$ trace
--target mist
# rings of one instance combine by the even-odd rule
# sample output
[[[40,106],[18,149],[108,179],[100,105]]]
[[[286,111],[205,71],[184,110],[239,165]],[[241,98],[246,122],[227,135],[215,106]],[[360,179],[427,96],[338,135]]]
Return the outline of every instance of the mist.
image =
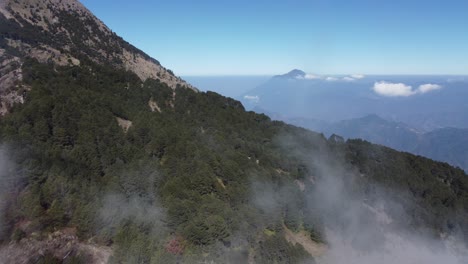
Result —
[[[8,209],[9,204],[11,203],[16,192],[16,187],[21,183],[22,177],[18,174],[17,167],[15,163],[12,159],[10,155],[10,151],[9,147],[4,145],[0,145],[0,240],[6,239],[7,231],[9,224],[5,220]]]
[[[326,264],[342,264],[346,263],[367,264],[391,264],[395,263],[410,264],[435,264],[444,263],[451,264],[466,263],[461,255],[467,251],[459,240],[452,236],[443,238],[443,233],[438,237],[431,233],[418,230],[410,225],[411,220],[399,202],[393,200],[392,190],[387,190],[378,186],[373,186],[372,194],[367,197],[348,189],[340,177],[335,175],[333,171],[327,171],[328,168],[322,168],[324,172],[324,177],[316,181],[317,192],[307,199],[310,205],[319,210],[325,224],[325,236],[329,249],[324,256],[318,259],[319,263]],[[408,204],[404,207],[413,207]]]
[[[157,189],[161,175],[154,167],[149,165],[144,162],[140,162],[133,166],[123,169],[115,174],[113,180],[114,184],[111,184],[101,197],[100,202],[101,206],[98,212],[96,220],[96,230],[103,232],[111,232],[108,235],[115,233],[120,226],[128,222],[131,222],[139,226],[145,226],[155,236],[159,235],[166,231],[165,227],[166,211],[160,204]]]
[[[146,161],[140,161],[119,168],[114,172],[109,180],[112,182],[104,191],[99,201],[100,206],[97,212],[95,222],[95,229],[101,239],[106,243],[113,244],[113,252],[108,263],[120,262],[125,263],[145,263],[149,262],[147,251],[153,250],[157,247],[155,243],[163,243],[159,239],[167,236],[166,215],[166,211],[160,203],[159,195],[157,189],[161,175],[157,169]]]
[[[386,188],[377,184],[364,187],[359,179],[366,176],[359,173],[357,169],[345,163],[343,159],[325,151],[320,154],[306,149],[294,137],[281,135],[276,141],[281,147],[304,162],[312,174],[303,182],[311,191],[305,192],[307,207],[319,217],[324,226],[323,235],[328,249],[324,255],[315,258],[318,264],[391,264],[395,263],[408,264],[455,264],[468,263],[468,250],[457,234],[449,234],[437,233],[424,226],[415,226],[409,214],[412,210],[417,208],[418,204],[411,204],[410,194],[404,192]],[[273,193],[268,193],[271,188],[263,188],[256,200],[256,205],[267,210],[275,208],[271,203],[272,199],[267,203],[265,197],[277,197],[278,189]],[[301,191],[299,185],[296,191]]]
[[[151,226],[152,230],[155,232],[163,228],[163,222],[165,218],[165,210],[159,205],[158,200],[141,197],[134,195],[127,197],[125,195],[117,193],[111,193],[105,195],[102,201],[102,207],[99,212],[100,222],[107,226],[115,227],[122,223],[123,221],[130,220],[138,224],[147,225]]]

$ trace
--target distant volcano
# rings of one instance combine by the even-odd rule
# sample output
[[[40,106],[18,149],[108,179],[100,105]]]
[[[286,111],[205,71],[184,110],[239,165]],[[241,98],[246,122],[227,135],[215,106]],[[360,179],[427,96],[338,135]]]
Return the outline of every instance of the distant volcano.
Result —
[[[278,75],[274,76],[274,78],[291,79],[303,78],[307,75],[306,74],[304,71],[297,69],[295,69],[287,73],[282,75]]]

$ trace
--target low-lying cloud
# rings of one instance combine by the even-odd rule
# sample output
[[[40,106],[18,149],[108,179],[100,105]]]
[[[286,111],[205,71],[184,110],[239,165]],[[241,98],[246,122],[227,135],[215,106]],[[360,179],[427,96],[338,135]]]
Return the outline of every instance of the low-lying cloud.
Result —
[[[11,149],[4,145],[0,145],[0,241],[5,238],[6,232],[8,225],[5,221],[6,214],[8,203],[17,198],[14,197],[19,193],[19,190],[22,186],[25,179],[23,173],[19,173],[17,169],[17,165],[11,157]]]
[[[10,167],[10,163],[4,149],[0,147],[0,240],[4,239],[3,238],[6,227],[4,223],[4,218],[6,206],[5,199],[6,201],[6,196],[9,190],[9,182],[8,178],[9,174],[8,172]]]
[[[365,75],[359,74],[355,74],[351,75],[351,78],[357,79],[361,79],[365,78]]]
[[[302,78],[310,80],[317,79],[321,79],[322,77],[318,75],[312,74],[307,74]]]
[[[442,86],[435,84],[426,84],[420,85],[417,89],[413,89],[413,87],[409,85],[402,83],[394,83],[383,81],[379,82],[376,82],[373,87],[374,92],[382,96],[393,97],[406,97],[415,95],[420,94],[424,94],[436,90],[442,89]]]
[[[296,79],[303,80],[322,80],[332,82],[337,81],[341,81],[350,82],[359,80],[365,78],[365,75],[357,74],[347,76],[343,77],[329,76],[320,75],[312,74],[307,74],[303,76],[297,76]]]
[[[440,243],[419,239],[413,239],[390,233],[385,233],[383,243],[378,250],[371,250],[364,253],[355,249],[352,245],[354,241],[345,240],[339,235],[328,232],[327,237],[333,247],[321,262],[321,264],[343,264],[347,263],[360,264],[393,264],[397,263],[404,264],[460,264],[465,263],[455,252],[451,252],[445,243]]]
[[[438,90],[442,88],[442,86],[435,84],[425,84],[420,86],[419,86],[418,90],[420,93],[424,93],[429,92],[434,90]]]
[[[396,97],[397,96],[409,96],[414,94],[415,93],[412,89],[412,87],[403,83],[391,83],[383,81],[381,82],[376,82],[374,85],[373,90],[377,93],[384,96]]]
[[[419,205],[412,204],[411,194],[398,191],[380,186],[375,183],[366,187],[364,192],[358,179],[367,176],[362,174],[336,156],[330,155],[319,155],[303,148],[301,142],[297,142],[291,137],[279,137],[279,143],[286,150],[293,150],[294,155],[303,161],[314,172],[313,191],[306,195],[306,203],[321,219],[325,226],[325,239],[329,248],[323,256],[316,258],[318,264],[392,264],[396,263],[405,264],[457,264],[468,263],[466,257],[466,248],[464,243],[456,239],[457,234],[452,234],[448,236],[437,236],[423,228],[417,230],[411,224],[413,217],[410,212]],[[262,202],[267,210],[273,210],[275,206],[270,203]],[[262,193],[263,201],[275,195]],[[263,188],[264,192],[269,192],[269,188]],[[280,199],[287,202],[288,199]]]
[[[148,198],[135,195],[128,197],[122,194],[107,194],[103,200],[103,205],[99,213],[102,221],[108,226],[117,226],[123,221],[130,219],[140,224],[146,224],[160,227],[165,218],[165,210],[153,199],[148,199]]]
[[[351,77],[345,76],[347,77],[343,77],[343,80],[346,81],[353,81],[357,80]]]
[[[166,211],[160,204],[157,191],[157,185],[162,175],[152,167],[144,164],[132,169],[127,169],[122,172],[117,174],[115,180],[118,184],[114,186],[109,190],[104,193],[100,200],[101,206],[98,212],[96,222],[96,228],[105,234],[109,232],[113,232],[121,225],[129,221],[140,226],[145,226],[155,235],[159,235],[165,232]]]

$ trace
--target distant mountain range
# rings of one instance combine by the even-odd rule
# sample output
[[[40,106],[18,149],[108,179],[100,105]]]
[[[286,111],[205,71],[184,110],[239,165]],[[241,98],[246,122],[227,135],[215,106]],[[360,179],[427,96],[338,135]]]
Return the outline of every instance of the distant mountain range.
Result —
[[[376,115],[369,115],[364,117],[331,123],[315,120],[299,119],[282,119],[286,122],[313,130],[322,132],[328,136],[333,134],[337,134],[347,138],[357,138],[364,139],[373,143],[384,145],[399,150],[428,157],[436,160],[443,161],[468,171],[468,129],[452,128],[442,128],[424,133],[413,128],[403,123],[386,120]]]
[[[330,122],[358,118],[371,114],[376,114],[388,120],[405,123],[418,130],[426,132],[441,128],[448,127],[468,128],[468,104],[466,100],[468,96],[468,83],[464,76],[372,76],[354,75],[326,76],[307,74],[303,71],[295,69],[285,74],[275,76],[263,84],[245,93],[238,98],[249,109],[259,108],[272,113],[278,113],[289,118],[296,117],[311,119],[326,120]]]
[[[400,150],[443,161],[468,171],[468,108],[464,98],[468,95],[467,83],[461,78],[456,79],[440,76],[373,76],[369,77],[359,76],[328,76],[308,75],[303,71],[295,69],[285,74],[272,77],[269,81],[248,92],[241,99],[244,104],[253,111],[266,114],[273,118],[316,131],[322,132],[328,136],[335,134],[348,138],[359,138]],[[381,80],[394,84],[412,83],[412,87],[423,86],[426,82],[441,86],[439,90],[408,96],[384,96],[377,93],[374,86]]]

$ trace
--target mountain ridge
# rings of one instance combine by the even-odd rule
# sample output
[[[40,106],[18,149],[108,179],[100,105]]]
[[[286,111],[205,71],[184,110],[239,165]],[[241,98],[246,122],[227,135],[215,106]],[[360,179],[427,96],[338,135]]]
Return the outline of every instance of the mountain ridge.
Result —
[[[155,79],[165,83],[173,89],[180,85],[196,90],[195,88],[165,68],[157,61],[119,37],[77,0],[69,0],[65,1],[55,0],[38,1],[34,0],[1,0],[0,11],[0,34],[2,38],[0,44],[0,55],[3,62],[0,66],[0,71],[3,75],[0,79],[0,94],[1,106],[0,113],[5,114],[14,103],[23,103],[24,91],[29,87],[17,87],[16,83],[22,79],[21,65],[26,57],[32,57],[43,63],[53,63],[59,66],[79,66],[82,60],[89,60],[134,72],[143,81],[149,78]]]
[[[359,118],[344,120],[336,122],[327,122],[322,120],[318,120],[302,118],[290,118],[277,114],[269,113],[261,109],[255,109],[255,111],[267,114],[273,118],[279,120],[315,131],[319,131],[327,135],[337,134],[348,139],[362,139],[377,144],[383,145],[398,150],[424,156],[436,160],[448,163],[468,171],[468,165],[467,161],[468,153],[468,129],[447,127],[435,129],[428,132],[423,132],[413,128],[405,123],[386,120],[378,115],[372,114]]]

